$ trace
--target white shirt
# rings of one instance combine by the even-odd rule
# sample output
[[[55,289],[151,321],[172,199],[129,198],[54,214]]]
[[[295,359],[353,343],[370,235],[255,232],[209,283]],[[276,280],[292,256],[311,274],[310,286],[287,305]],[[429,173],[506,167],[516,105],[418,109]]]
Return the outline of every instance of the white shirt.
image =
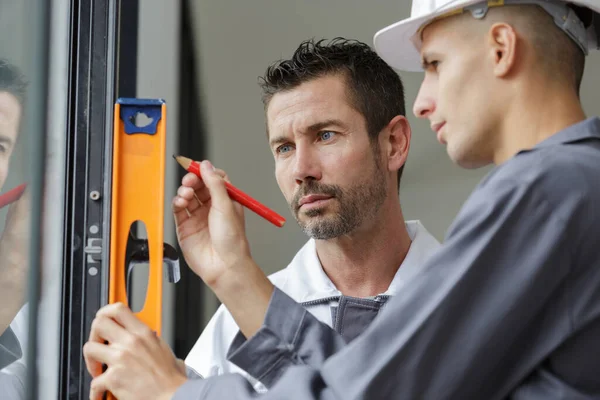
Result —
[[[227,373],[239,373],[251,382],[257,391],[265,391],[264,386],[234,364],[228,361],[226,357],[231,343],[239,330],[231,315],[222,304],[209,322],[185,360],[186,365],[205,378],[211,376]],[[324,272],[317,255],[314,239],[310,239],[298,252],[287,267],[269,276],[272,283],[296,301],[302,303],[337,296],[342,294]],[[386,292],[380,294],[394,296],[419,273],[419,267],[439,248],[440,244],[424,227],[419,221],[407,221],[406,226],[412,242],[407,254]],[[331,303],[320,303],[314,306],[305,306],[316,318],[332,327]]]
[[[0,375],[7,375],[0,378],[2,382],[0,386],[1,393],[0,398],[5,399],[18,399],[25,398],[25,384],[27,373],[26,362],[28,349],[27,345],[28,331],[28,317],[29,315],[28,304],[25,304],[11,322],[10,327],[18,340],[22,353],[22,357],[0,370]],[[8,379],[4,379],[8,376],[12,377]]]

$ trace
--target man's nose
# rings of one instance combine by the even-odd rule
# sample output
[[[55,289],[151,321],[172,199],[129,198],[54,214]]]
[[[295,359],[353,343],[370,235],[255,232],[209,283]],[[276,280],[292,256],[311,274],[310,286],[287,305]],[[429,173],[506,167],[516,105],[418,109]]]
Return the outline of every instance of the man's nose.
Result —
[[[435,110],[436,105],[433,96],[430,95],[425,85],[422,85],[413,107],[413,111],[414,115],[418,118],[428,118]]]
[[[301,148],[299,145],[296,151],[296,156],[293,174],[297,184],[300,184],[305,181],[310,179],[315,180],[320,180],[322,176],[322,172],[320,167],[320,163],[317,155],[310,149]]]

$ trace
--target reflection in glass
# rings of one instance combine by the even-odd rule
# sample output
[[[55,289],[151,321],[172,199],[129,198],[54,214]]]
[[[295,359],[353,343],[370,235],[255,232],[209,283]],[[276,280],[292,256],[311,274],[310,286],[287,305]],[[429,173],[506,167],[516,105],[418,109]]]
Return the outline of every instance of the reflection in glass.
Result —
[[[28,314],[26,302],[29,233],[30,223],[29,196],[27,190],[22,191],[22,181],[17,188],[12,188],[16,182],[24,180],[24,171],[15,170],[11,172],[11,159],[24,150],[16,145],[21,143],[20,137],[25,100],[26,82],[19,69],[8,61],[0,58],[0,194],[0,203],[6,204],[2,209],[4,224],[0,238],[0,387],[4,399],[15,399],[24,398],[24,385],[26,374],[26,361]],[[14,190],[7,191],[7,187]]]
[[[20,400],[26,398],[30,370],[28,366],[30,332],[30,280],[31,242],[39,227],[35,227],[36,232],[31,232],[35,218],[32,199],[39,196],[38,180],[32,179],[32,166],[38,153],[34,149],[43,133],[39,128],[40,119],[45,113],[41,106],[39,93],[46,83],[41,81],[38,69],[44,66],[40,45],[44,39],[37,22],[43,10],[38,1],[30,0],[9,1],[0,0],[0,62],[0,399],[5,400]]]

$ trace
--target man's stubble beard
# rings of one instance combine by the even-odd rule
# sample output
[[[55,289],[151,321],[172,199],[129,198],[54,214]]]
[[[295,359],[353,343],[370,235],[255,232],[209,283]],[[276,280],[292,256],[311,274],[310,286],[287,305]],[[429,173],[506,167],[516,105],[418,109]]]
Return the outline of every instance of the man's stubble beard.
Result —
[[[305,234],[312,238],[320,240],[327,240],[350,234],[367,220],[373,219],[385,201],[387,193],[384,171],[378,156],[379,152],[374,150],[375,155],[373,173],[363,181],[354,184],[346,190],[337,185],[327,185],[314,180],[306,180],[293,197],[290,206],[297,222]],[[327,211],[326,207],[311,209],[301,214],[309,220],[301,220],[298,203],[301,198],[310,194],[324,194],[333,197],[333,201],[337,201],[338,207],[337,213],[325,216]]]

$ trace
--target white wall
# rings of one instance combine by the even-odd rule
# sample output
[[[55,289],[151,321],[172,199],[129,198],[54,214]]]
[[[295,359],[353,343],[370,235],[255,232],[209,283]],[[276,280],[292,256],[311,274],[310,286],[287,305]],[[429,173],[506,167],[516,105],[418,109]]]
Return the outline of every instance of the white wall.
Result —
[[[274,180],[274,163],[265,138],[264,118],[257,78],[270,63],[281,57],[289,57],[300,41],[311,37],[324,38],[343,36],[360,40],[372,45],[372,37],[379,28],[409,16],[411,1],[385,0],[370,2],[359,0],[296,1],[257,0],[250,1],[228,0],[212,1],[196,0],[193,9],[196,25],[195,35],[200,56],[199,71],[209,139],[208,146],[210,159],[219,167],[225,169],[234,183],[289,219],[284,229],[278,229],[247,211],[247,230],[254,257],[267,273],[284,267],[306,239],[294,221]],[[443,147],[438,144],[427,122],[417,120],[409,113],[409,119],[413,129],[413,140],[401,187],[401,201],[407,219],[420,219],[441,241],[450,223],[469,193],[489,168],[473,171],[459,169],[450,162]],[[597,76],[592,76],[592,71],[599,71],[600,55],[596,53],[590,58],[583,88],[583,98],[589,114],[600,115],[600,86]],[[422,73],[401,73],[406,89],[407,108],[411,108],[422,78]]]

